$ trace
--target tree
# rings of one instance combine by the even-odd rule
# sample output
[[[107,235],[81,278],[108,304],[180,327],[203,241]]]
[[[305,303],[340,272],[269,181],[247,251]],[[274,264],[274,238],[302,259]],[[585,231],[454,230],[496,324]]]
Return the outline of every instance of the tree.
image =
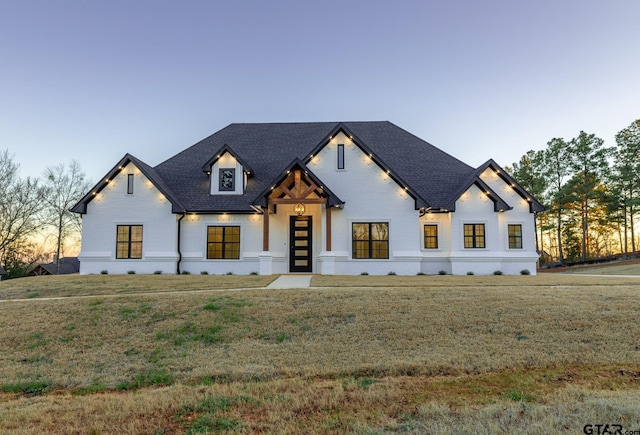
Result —
[[[635,208],[640,202],[640,119],[631,123],[631,125],[617,133],[615,137],[618,147],[614,154],[614,171],[612,175],[612,183],[614,184],[616,193],[619,195],[618,200],[623,211],[624,217],[624,247],[625,255],[628,251],[627,239],[628,227],[631,231],[632,252],[636,253],[634,222]],[[627,224],[627,216],[630,222]]]
[[[544,173],[544,152],[531,150],[522,156],[519,162],[513,163],[512,168],[507,170],[519,184],[525,188],[528,192],[540,201],[543,200],[544,194],[547,189],[547,179]],[[536,250],[542,250],[542,237],[538,238],[538,217],[536,213],[534,217],[534,221],[536,245]]]
[[[44,197],[45,211],[48,225],[55,229],[56,253],[55,261],[58,267],[65,240],[71,234],[80,230],[80,217],[69,210],[81,199],[91,186],[85,178],[85,174],[76,160],[72,160],[68,165],[63,164],[47,167],[44,174],[44,181],[47,193]]]
[[[549,192],[551,198],[554,202],[557,219],[557,224],[556,228],[557,232],[558,258],[561,265],[565,263],[564,259],[562,242],[563,238],[562,223],[562,215],[565,192],[564,188],[565,180],[571,173],[570,166],[570,158],[568,145],[563,138],[554,138],[548,142],[543,158],[544,168],[544,173],[548,180]]]
[[[8,151],[0,151],[0,263],[5,263],[8,257],[14,257],[21,247],[26,245],[29,237],[35,234],[41,227],[40,214],[43,208],[43,188],[39,186],[37,179],[28,178],[20,179],[18,173],[19,165],[14,162]],[[7,271],[10,272],[10,266],[7,266]]]
[[[589,208],[591,201],[598,195],[596,189],[604,175],[606,175],[608,168],[608,163],[607,159],[610,155],[613,149],[604,147],[604,141],[593,134],[587,134],[582,130],[577,137],[571,140],[569,145],[571,157],[570,165],[575,174],[576,180],[576,188],[582,203],[581,217],[582,229],[581,254],[583,262],[587,259],[589,240],[588,225],[589,227]]]

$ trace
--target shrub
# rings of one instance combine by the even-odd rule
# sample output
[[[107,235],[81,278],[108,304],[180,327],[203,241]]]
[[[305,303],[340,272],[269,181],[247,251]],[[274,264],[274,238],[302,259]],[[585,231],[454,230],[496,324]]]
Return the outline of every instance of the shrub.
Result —
[[[155,275],[161,275],[162,273],[162,271],[161,270],[157,270],[153,272]]]
[[[208,271],[201,271],[200,274],[203,275],[208,275]]]
[[[445,270],[441,270],[437,273],[440,275],[447,275],[447,272]]]
[[[474,272],[473,271],[469,271],[468,270],[467,275],[474,275]]]
[[[133,270],[129,270],[128,272],[127,270],[127,274],[133,274],[137,273]]]
[[[370,274],[367,272],[362,272],[360,275],[365,276]]]
[[[188,271],[185,270],[180,273],[183,275],[188,275],[192,274]]]
[[[258,272],[254,271],[250,272],[250,275],[258,275]]]
[[[425,275],[425,273],[420,271],[420,272],[417,273],[418,276]]]
[[[523,275],[530,275],[530,271],[528,269],[524,269],[520,271],[520,274]]]
[[[102,270],[100,273],[105,275],[108,274],[108,270]]]
[[[493,275],[503,275],[503,272],[499,270],[497,270],[493,272]]]
[[[390,276],[395,276],[396,274],[395,272],[391,271],[386,274]]]
[[[230,271],[225,274],[227,275],[233,275],[234,273]]]

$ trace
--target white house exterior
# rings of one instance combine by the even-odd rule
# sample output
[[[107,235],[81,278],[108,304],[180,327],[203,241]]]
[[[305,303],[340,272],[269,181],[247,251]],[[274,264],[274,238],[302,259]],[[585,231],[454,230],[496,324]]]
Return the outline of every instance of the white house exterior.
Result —
[[[346,123],[232,124],[153,168],[128,154],[71,210],[82,214],[81,273],[146,273],[273,274],[290,273],[406,275],[421,273],[478,274],[535,272],[538,257],[535,244],[534,214],[544,208],[492,160],[474,169],[389,122],[358,122]]]

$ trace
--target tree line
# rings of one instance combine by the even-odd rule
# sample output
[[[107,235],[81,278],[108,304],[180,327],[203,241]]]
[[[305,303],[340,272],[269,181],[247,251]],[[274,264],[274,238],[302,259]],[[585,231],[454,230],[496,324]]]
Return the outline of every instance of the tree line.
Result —
[[[9,278],[25,276],[35,264],[51,261],[51,252],[55,253],[54,258],[61,259],[68,244],[77,244],[72,238],[80,233],[80,216],[68,210],[90,189],[91,185],[77,161],[47,167],[42,177],[20,177],[19,166],[6,149],[0,152],[0,266],[4,267]]]
[[[640,202],[640,118],[615,135],[616,146],[606,147],[602,138],[582,131],[573,139],[552,138],[543,150],[530,150],[517,162],[506,168],[516,180],[546,207],[546,211],[536,214],[536,243],[542,262],[556,262],[562,265],[618,255],[636,255],[638,242],[635,225]]]

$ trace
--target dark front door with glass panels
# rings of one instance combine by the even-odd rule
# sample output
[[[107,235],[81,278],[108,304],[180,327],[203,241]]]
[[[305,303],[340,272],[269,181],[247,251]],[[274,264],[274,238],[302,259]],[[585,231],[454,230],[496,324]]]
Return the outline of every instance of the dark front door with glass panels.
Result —
[[[311,216],[290,216],[290,272],[312,272],[312,220]]]

